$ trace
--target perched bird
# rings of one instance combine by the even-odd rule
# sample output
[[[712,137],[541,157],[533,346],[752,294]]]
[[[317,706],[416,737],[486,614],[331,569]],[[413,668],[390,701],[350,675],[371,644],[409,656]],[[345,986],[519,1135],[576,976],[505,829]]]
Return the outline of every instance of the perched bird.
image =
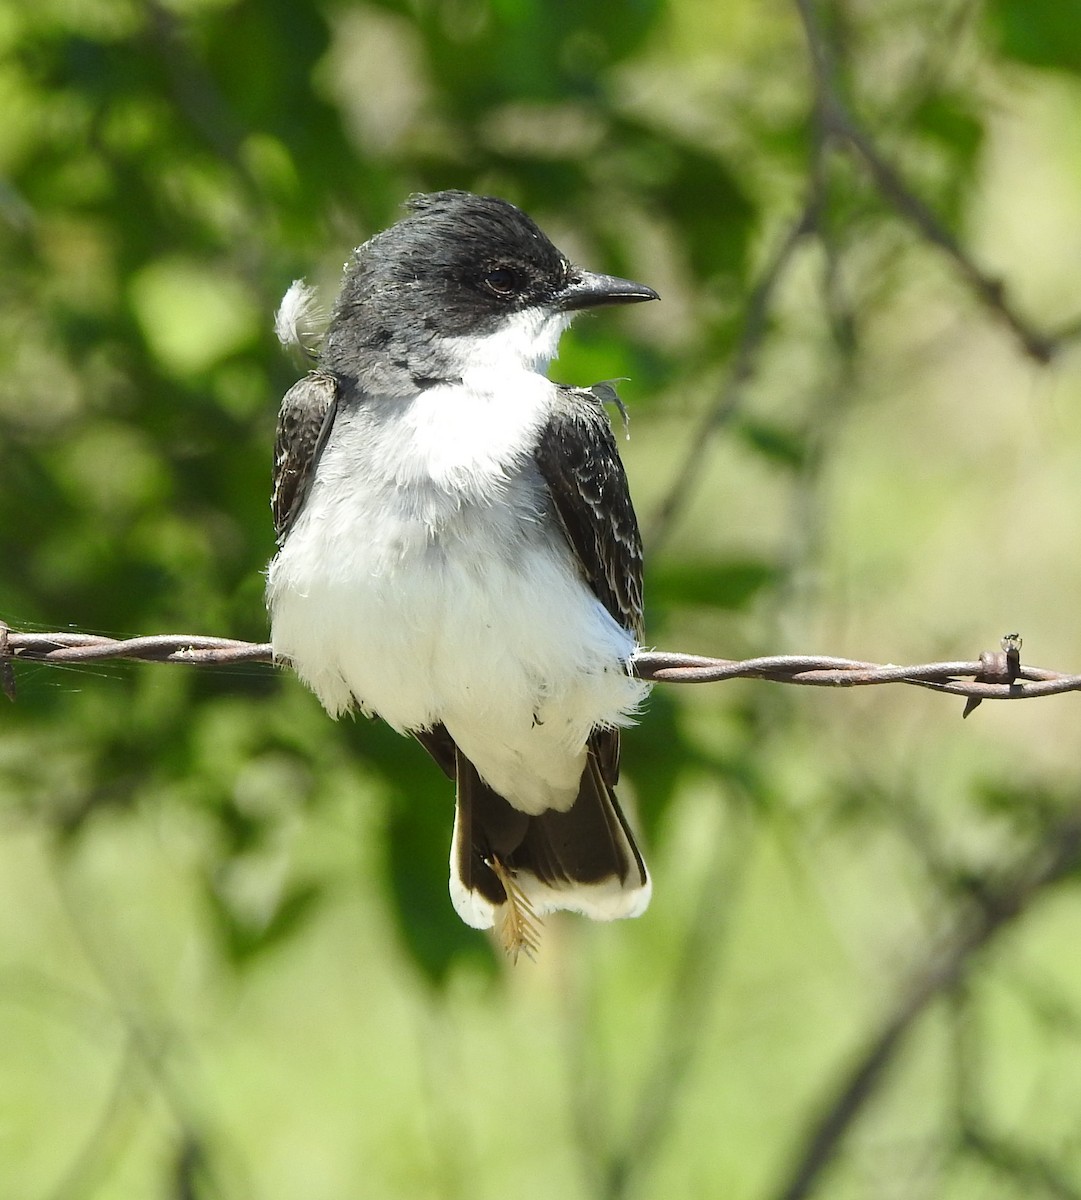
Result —
[[[459,916],[476,929],[497,926],[509,953],[536,949],[538,916],[562,908],[604,920],[642,914],[650,898],[651,880],[616,797],[620,728],[631,723],[648,690],[627,666],[642,636],[642,559],[639,533],[613,434],[602,405],[606,388],[580,389],[552,383],[545,374],[564,330],[580,309],[657,299],[647,286],[573,266],[524,212],[502,200],[457,190],[413,197],[407,217],[357,248],[349,262],[312,371],[291,388],[281,405],[274,461],[273,511],[279,548],[267,571],[274,655],[289,662],[334,717],[356,708],[417,739],[457,786],[449,890]],[[310,295],[299,282],[288,293],[278,317],[279,337],[314,347],[307,327]]]

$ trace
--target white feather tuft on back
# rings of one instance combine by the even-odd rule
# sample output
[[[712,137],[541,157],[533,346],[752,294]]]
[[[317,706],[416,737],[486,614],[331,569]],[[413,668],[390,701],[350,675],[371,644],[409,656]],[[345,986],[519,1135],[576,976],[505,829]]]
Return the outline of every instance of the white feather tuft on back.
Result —
[[[313,360],[317,358],[325,333],[329,318],[327,312],[319,303],[316,290],[300,278],[293,282],[283,298],[275,317],[275,333],[282,346],[287,350]]]

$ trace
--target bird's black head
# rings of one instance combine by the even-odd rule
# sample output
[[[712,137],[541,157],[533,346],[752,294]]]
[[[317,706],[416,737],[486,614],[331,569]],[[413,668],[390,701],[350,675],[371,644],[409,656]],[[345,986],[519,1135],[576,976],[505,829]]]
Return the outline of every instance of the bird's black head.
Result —
[[[460,191],[446,191],[412,197],[406,218],[358,248],[348,266],[324,349],[324,364],[352,375],[349,360],[407,368],[413,378],[446,379],[458,373],[472,346],[503,333],[522,342],[522,360],[551,358],[559,335],[575,310],[598,305],[656,299],[656,293],[646,286],[585,271],[573,266],[528,216],[507,201]]]

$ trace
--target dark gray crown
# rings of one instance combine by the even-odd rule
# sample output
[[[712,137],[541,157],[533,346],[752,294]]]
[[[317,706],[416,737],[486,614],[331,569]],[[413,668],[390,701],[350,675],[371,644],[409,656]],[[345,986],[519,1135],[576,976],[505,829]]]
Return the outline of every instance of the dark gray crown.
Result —
[[[408,216],[357,249],[348,268],[334,316],[339,318],[364,317],[370,320],[376,309],[383,322],[392,327],[406,314],[423,313],[436,335],[451,336],[495,330],[504,314],[552,301],[566,281],[569,263],[528,216],[505,200],[458,191],[445,191],[411,197]]]
[[[402,393],[407,387],[452,379],[462,360],[446,339],[494,335],[516,313],[531,308],[569,314],[582,307],[656,299],[650,287],[575,268],[526,214],[505,200],[454,190],[411,197],[407,217],[357,248],[348,264],[321,356],[322,366],[335,373],[356,379],[365,389]]]

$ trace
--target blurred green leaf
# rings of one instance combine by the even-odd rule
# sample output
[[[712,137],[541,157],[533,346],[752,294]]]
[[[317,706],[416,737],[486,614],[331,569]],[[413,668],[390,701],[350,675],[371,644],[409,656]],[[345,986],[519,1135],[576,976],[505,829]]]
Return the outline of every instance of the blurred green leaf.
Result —
[[[453,784],[447,780],[447,797],[417,796],[402,799],[393,807],[387,833],[387,862],[391,897],[403,942],[415,966],[432,986],[443,986],[454,966],[465,961],[491,971],[496,965],[491,942],[485,933],[466,927],[453,908],[448,888],[450,835],[453,819],[452,803]]]
[[[680,711],[674,697],[658,687],[651,693],[646,710],[639,724],[624,734],[621,740],[622,771],[632,779],[637,800],[633,823],[642,833],[643,850],[648,860],[648,847],[659,840],[665,816],[669,811],[679,783],[699,761],[698,756],[685,737],[679,718]]]
[[[224,358],[251,343],[256,334],[258,318],[252,299],[240,284],[223,276],[220,269],[182,259],[162,259],[148,264],[132,279],[131,290],[135,316],[151,349],[166,370],[178,376],[201,373]]]
[[[489,5],[474,3],[423,6],[418,13],[413,5],[397,0],[385,0],[384,7],[406,15],[419,16],[435,81],[449,103],[465,116],[486,108],[509,96],[542,99],[598,93],[604,71],[628,56],[638,47],[664,10],[659,0],[503,0]]]
[[[779,577],[778,568],[768,562],[748,559],[697,562],[688,561],[664,562],[649,571],[649,600],[651,604],[674,607],[689,605],[732,611],[743,609],[764,589],[775,583]]]
[[[1035,67],[1064,69],[1073,72],[1081,72],[1081,0],[989,0],[987,8],[988,16],[1002,52],[1008,56]]]
[[[957,95],[936,93],[928,95],[917,107],[912,114],[914,126],[949,147],[962,162],[971,162],[983,144],[984,128],[982,121],[976,116],[971,98]]]
[[[357,729],[366,759],[384,774],[392,798],[385,847],[389,893],[403,942],[415,966],[432,986],[442,986],[457,963],[467,961],[489,971],[496,965],[490,942],[485,935],[464,925],[453,908],[449,892],[449,861],[454,809],[454,787],[415,740],[399,736],[380,721],[365,721]]]
[[[668,134],[662,134],[637,121],[621,117],[615,122],[614,139],[620,148],[616,159],[627,179],[676,230],[690,266],[697,278],[708,280],[721,274],[742,279],[747,267],[747,251],[758,211],[740,178],[720,154],[707,153]]]
[[[229,901],[216,886],[208,887],[206,893],[209,908],[214,920],[217,932],[228,958],[234,966],[242,967],[296,935],[313,915],[316,908],[324,897],[324,890],[318,882],[295,883],[285,890],[268,911],[257,915],[245,911]]]
[[[744,441],[764,457],[782,466],[797,470],[805,464],[808,451],[805,435],[777,424],[746,416],[738,422],[737,431]]]

